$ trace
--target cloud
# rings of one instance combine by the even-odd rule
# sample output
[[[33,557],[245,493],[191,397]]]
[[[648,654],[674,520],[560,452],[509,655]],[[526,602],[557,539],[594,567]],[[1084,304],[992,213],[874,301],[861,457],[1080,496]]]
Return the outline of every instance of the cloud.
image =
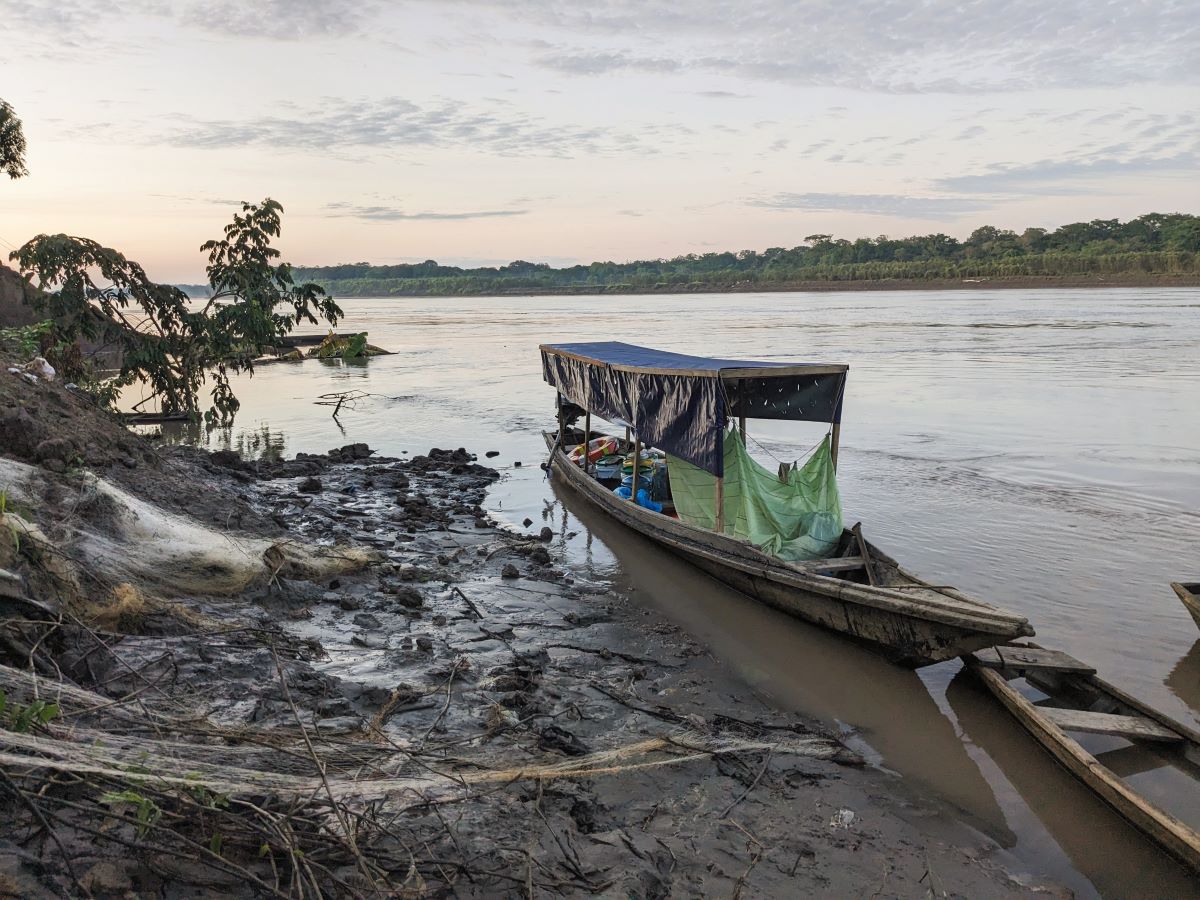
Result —
[[[328,100],[313,108],[296,110],[294,115],[215,120],[177,114],[172,118],[176,125],[162,138],[177,146],[206,149],[260,146],[297,151],[327,152],[355,148],[462,148],[504,156],[537,155],[558,157],[615,152],[653,153],[671,137],[653,127],[642,127],[636,132],[549,122],[494,101],[483,111],[447,101],[424,107],[401,97],[367,101]]]
[[[381,5],[373,0],[256,0],[252,4],[235,0],[126,0],[120,3],[101,0],[23,0],[5,5],[4,18],[23,29],[66,37],[83,44],[110,43],[113,38],[113,26],[143,19],[164,20],[189,29],[198,29],[224,35],[294,41],[361,34],[378,15]]]
[[[791,193],[783,192],[770,197],[749,200],[747,205],[778,210],[801,210],[831,212],[853,212],[869,214],[933,219],[976,212],[988,207],[975,198],[923,197],[877,194],[830,193]]]
[[[1184,151],[1171,156],[1131,158],[1088,156],[1076,159],[1048,159],[1022,164],[1010,163],[993,165],[979,173],[944,177],[934,181],[934,187],[940,190],[976,194],[1039,192],[1070,194],[1079,192],[1078,182],[1135,175],[1194,174],[1200,166],[1200,152]]]
[[[809,0],[799,12],[793,0],[694,0],[687,4],[647,4],[640,0],[593,0],[585,4],[567,0],[440,0],[438,7],[489,11],[507,24],[538,28],[537,62],[553,70],[587,77],[625,71],[663,73],[713,73],[756,80],[898,93],[931,92],[967,93],[1168,83],[1194,84],[1200,81],[1200,18],[1189,0],[1137,4],[1122,0],[1011,0],[998,6],[993,0],[929,0],[919,4],[880,0]]]
[[[529,211],[524,209],[451,212],[435,212],[429,211],[411,212],[395,207],[358,205],[345,202],[332,202],[323,207],[333,216],[355,218],[370,221],[394,221],[407,220],[430,221],[456,221],[517,216],[526,215]]]
[[[679,71],[685,66],[681,61],[635,55],[617,52],[589,51],[569,51],[561,53],[544,55],[538,61],[542,66],[568,74],[581,75],[595,75],[623,71],[658,73]]]
[[[706,90],[694,92],[696,96],[714,99],[749,99],[751,95],[724,90]]]
[[[170,11],[181,24],[220,33],[250,37],[263,37],[280,40],[304,40],[323,37],[341,37],[360,33],[378,12],[378,4],[364,0],[256,0],[252,4],[240,0],[190,0],[171,4],[148,3],[143,5],[149,11]]]

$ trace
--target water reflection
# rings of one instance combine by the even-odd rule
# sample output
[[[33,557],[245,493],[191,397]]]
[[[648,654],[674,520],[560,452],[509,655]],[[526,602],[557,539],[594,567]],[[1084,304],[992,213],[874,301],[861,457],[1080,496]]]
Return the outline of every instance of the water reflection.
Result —
[[[1200,712],[1200,639],[1198,639],[1172,669],[1165,682],[1168,688],[1184,703],[1194,711]]]
[[[144,426],[138,430],[147,435],[154,435],[165,444],[199,446],[211,450],[235,450],[246,459],[280,460],[288,453],[288,438],[285,432],[265,422],[252,428],[226,427],[209,429],[199,422],[166,422],[156,426]]]
[[[783,614],[731,589],[612,520],[565,485],[554,482],[553,491],[561,506],[560,530],[581,532],[573,540],[589,548],[595,537],[616,557],[616,571],[606,566],[595,575],[613,575],[615,586],[669,616],[707,644],[715,656],[735,671],[771,705],[786,708],[852,728],[887,767],[900,770],[930,793],[954,805],[973,825],[1006,846],[1016,843],[991,789],[968,754],[949,720],[941,713],[917,673],[888,664],[881,656],[828,632]]]

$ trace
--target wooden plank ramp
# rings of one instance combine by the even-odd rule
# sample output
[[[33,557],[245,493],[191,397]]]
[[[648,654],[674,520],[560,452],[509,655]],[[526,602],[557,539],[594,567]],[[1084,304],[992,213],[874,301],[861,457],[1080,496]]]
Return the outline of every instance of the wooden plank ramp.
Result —
[[[1065,731],[1115,735],[1136,740],[1176,743],[1184,741],[1182,736],[1160,724],[1142,716],[1132,716],[1038,705],[1038,710],[1054,724]]]
[[[1007,669],[1017,671],[1035,669],[1090,675],[1096,673],[1096,669],[1076,659],[1065,652],[1017,645],[1002,645],[974,652],[974,657],[979,664],[988,668],[1000,670]]]

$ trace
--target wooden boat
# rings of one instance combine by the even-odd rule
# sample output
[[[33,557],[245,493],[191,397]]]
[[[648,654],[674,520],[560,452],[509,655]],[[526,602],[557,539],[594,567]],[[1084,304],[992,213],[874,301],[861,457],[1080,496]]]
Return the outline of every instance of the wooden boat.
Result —
[[[1026,618],[991,606],[949,587],[930,584],[912,574],[864,538],[860,528],[846,529],[832,557],[802,562],[786,562],[719,528],[711,529],[695,526],[621,498],[569,457],[562,415],[558,433],[545,433],[552,470],[583,497],[621,523],[695,565],[722,582],[776,608],[870,645],[898,664],[917,668],[1034,633]],[[630,427],[634,458],[638,457],[644,431],[667,453],[688,452],[701,461],[712,448],[703,426],[705,415],[712,415],[718,457],[726,416],[739,418],[743,435],[745,417],[784,418],[832,422],[835,444],[840,427],[841,396],[847,367],[754,363],[683,356],[622,344],[607,343],[541,346],[545,379],[559,390],[559,410],[564,397],[587,411],[587,423],[578,443],[592,437],[591,412],[597,408],[607,419]],[[669,397],[667,414],[647,407],[646,395]],[[721,496],[721,476],[717,473],[717,497]],[[698,383],[694,395],[688,393],[690,382]]]
[[[1169,766],[1178,771],[1200,798],[1200,734],[1153,709],[1097,677],[1093,668],[1063,653],[1028,644],[999,646],[969,655],[966,662],[987,687],[1045,749],[1124,818],[1194,872],[1200,873],[1200,832],[1150,800],[1129,783],[1130,777]],[[1094,755],[1071,734],[1104,735],[1119,739],[1116,746]],[[1023,678],[1027,686],[1044,696],[1033,699],[1013,683]]]
[[[1190,613],[1199,628],[1200,626],[1200,583],[1182,583],[1172,582],[1171,586]]]

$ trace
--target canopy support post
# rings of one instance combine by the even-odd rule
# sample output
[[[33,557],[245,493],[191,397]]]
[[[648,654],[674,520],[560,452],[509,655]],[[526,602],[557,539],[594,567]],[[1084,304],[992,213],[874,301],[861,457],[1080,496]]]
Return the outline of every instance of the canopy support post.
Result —
[[[840,435],[841,427],[839,422],[832,425],[831,438],[831,457],[835,473],[838,465],[838,454],[840,439]]]
[[[586,473],[588,467],[588,455],[590,439],[591,421],[591,413],[590,408],[586,411],[585,418],[584,441],[584,448],[580,464]]]
[[[744,412],[745,406],[745,380],[741,378],[738,382],[738,398],[741,411],[738,418],[739,431],[744,445],[746,437],[746,417]]]
[[[724,486],[723,467],[724,445],[724,425],[722,429],[718,444],[722,465],[722,475],[716,477],[715,488],[715,523],[714,530],[720,534],[724,534]]]
[[[716,512],[714,529],[717,533],[724,534],[724,480],[723,476],[716,477],[715,488],[715,510]]]
[[[630,501],[636,504],[637,500],[638,484],[640,477],[639,469],[640,467],[640,454],[641,444],[640,437],[635,434],[634,438],[635,442],[634,445],[632,475]]]
[[[556,415],[558,422],[558,430],[557,447],[562,448],[564,440],[564,434],[565,428],[564,421],[562,397],[561,392],[556,392]]]

